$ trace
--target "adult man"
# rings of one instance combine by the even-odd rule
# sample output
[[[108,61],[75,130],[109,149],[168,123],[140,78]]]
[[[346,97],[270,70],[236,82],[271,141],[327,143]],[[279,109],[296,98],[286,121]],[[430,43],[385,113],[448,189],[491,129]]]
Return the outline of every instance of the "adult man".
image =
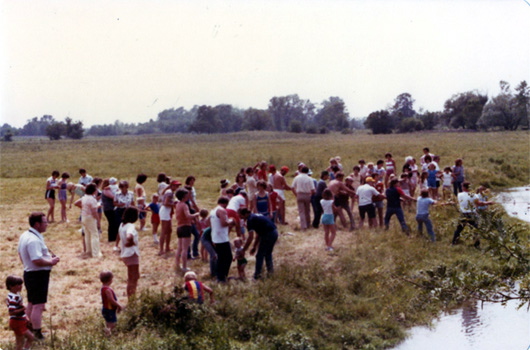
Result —
[[[311,201],[311,197],[315,192],[315,187],[313,179],[309,175],[309,169],[306,165],[302,166],[298,175],[294,179],[291,187],[294,194],[297,199],[297,203],[299,216],[300,220],[300,226],[301,230],[306,230],[311,224],[310,211]]]
[[[23,233],[19,240],[18,250],[19,256],[24,266],[24,281],[27,291],[28,304],[26,309],[26,313],[32,325],[36,339],[43,339],[42,330],[42,316],[47,300],[50,273],[52,268],[61,260],[51,253],[44,242],[43,234],[46,230],[48,223],[45,214],[41,212],[34,212],[29,217],[29,230]]]
[[[245,208],[239,210],[239,214],[241,218],[247,221],[247,226],[249,233],[254,232],[256,233],[253,246],[249,253],[252,255],[256,253],[256,261],[254,279],[259,279],[261,276],[261,272],[263,265],[263,261],[265,260],[268,275],[273,273],[274,270],[272,252],[278,237],[277,229],[272,220],[260,214],[251,214],[249,210]]]
[[[350,231],[354,230],[355,226],[352,212],[349,204],[349,200],[350,196],[355,196],[355,191],[347,187],[343,181],[344,179],[344,173],[340,171],[335,174],[335,179],[330,181],[328,188],[330,189],[334,196],[334,204],[337,208],[337,214],[339,217],[343,226],[343,227],[347,228],[346,221],[344,215],[343,210],[346,210],[350,221]]]
[[[457,199],[458,199],[459,207],[462,216],[453,236],[452,245],[457,244],[461,233],[466,225],[470,225],[476,228],[478,228],[476,221],[476,206],[485,206],[490,205],[495,203],[491,201],[481,201],[475,194],[470,192],[470,183],[465,181],[462,185],[463,192],[459,192]],[[477,235],[475,239],[474,245],[477,249],[480,245],[480,241]]]
[[[227,197],[220,197],[217,202],[218,206],[211,211],[209,218],[211,226],[211,235],[215,250],[218,257],[217,260],[217,281],[222,283],[226,282],[229,272],[233,257],[230,245],[229,235],[230,227],[234,225],[234,221],[228,218],[226,208],[228,204],[229,200]]]
[[[358,187],[357,192],[359,207],[359,213],[361,218],[359,226],[362,228],[366,214],[368,215],[368,220],[370,228],[376,226],[376,215],[375,208],[373,202],[373,196],[377,196],[384,199],[384,196],[382,195],[373,187],[374,183],[374,179],[370,176],[365,179],[365,184]]]
[[[312,204],[314,213],[314,217],[312,225],[314,228],[318,228],[320,223],[321,217],[323,213],[323,209],[319,201],[322,199],[322,192],[328,187],[326,182],[329,178],[329,171],[325,170],[321,172],[320,180],[317,183],[316,187],[315,194],[312,199]]]
[[[399,179],[392,179],[390,182],[390,187],[386,190],[385,194],[387,199],[387,207],[385,217],[384,219],[385,229],[388,230],[391,216],[395,214],[399,221],[403,231],[408,235],[410,234],[410,230],[406,224],[403,211],[401,207],[401,198],[414,201],[415,199],[404,193],[402,189],[399,186]]]
[[[289,224],[285,220],[285,203],[286,199],[285,192],[287,190],[291,190],[291,187],[288,186],[284,176],[288,173],[289,169],[287,166],[282,166],[279,173],[276,169],[274,165],[270,165],[269,169],[271,174],[271,181],[273,188],[274,192],[278,193],[279,200],[278,215],[280,223],[284,225]]]
[[[81,168],[79,169],[79,173],[81,176],[79,179],[78,183],[86,187],[88,184],[92,183],[93,179],[93,177],[88,174],[87,173],[85,169]]]

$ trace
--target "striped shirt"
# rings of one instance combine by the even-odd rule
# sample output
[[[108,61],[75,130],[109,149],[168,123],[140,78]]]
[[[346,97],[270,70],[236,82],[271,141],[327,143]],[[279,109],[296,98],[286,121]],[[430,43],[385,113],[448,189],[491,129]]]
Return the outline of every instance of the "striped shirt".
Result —
[[[195,280],[191,280],[186,282],[184,288],[185,286],[185,289],[188,293],[190,298],[197,301],[200,304],[202,304],[204,300],[204,291],[203,286],[201,282]]]

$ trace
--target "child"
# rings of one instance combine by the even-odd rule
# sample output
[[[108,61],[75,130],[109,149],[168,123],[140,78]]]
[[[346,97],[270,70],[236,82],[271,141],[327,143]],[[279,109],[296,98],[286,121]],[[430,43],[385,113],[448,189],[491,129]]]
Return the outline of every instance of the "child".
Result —
[[[70,174],[68,172],[64,172],[61,176],[61,181],[60,179],[58,183],[59,191],[59,199],[61,206],[61,222],[68,222],[67,217],[67,210],[66,206],[68,194],[67,185],[68,187],[68,178],[70,178]]]
[[[428,166],[427,174],[428,172],[427,182],[429,193],[431,198],[435,200],[437,199],[437,186],[436,182],[438,174],[435,164],[431,163]]]
[[[233,261],[237,261],[237,267],[239,278],[240,280],[244,281],[246,280],[245,269],[247,264],[247,260],[245,257],[245,250],[243,246],[243,242],[241,238],[238,237],[234,239],[233,243],[235,248],[235,252]]]
[[[117,318],[116,313],[121,311],[123,307],[117,300],[116,294],[110,286],[113,280],[113,273],[110,271],[104,271],[100,273],[100,280],[102,283],[101,293],[102,303],[102,315],[106,322],[105,334],[111,335],[112,331],[115,327],[117,322]]]
[[[448,199],[451,195],[452,189],[452,184],[453,180],[452,169],[449,167],[445,167],[442,176],[442,195],[444,200]]]
[[[207,248],[204,244],[202,238],[204,231],[208,226],[208,219],[209,211],[206,209],[201,209],[199,213],[199,215],[200,219],[199,219],[197,224],[197,228],[199,231],[201,242],[200,254],[202,262],[207,262],[208,260],[208,252]]]
[[[145,231],[146,218],[147,214],[147,210],[146,209],[147,207],[145,203],[145,197],[138,197],[137,200],[137,208],[139,213],[139,217],[140,225],[139,231]]]
[[[159,213],[160,209],[160,204],[158,203],[159,197],[160,196],[156,193],[155,192],[152,196],[152,202],[147,205],[146,209],[147,211],[151,211],[151,221],[152,229],[153,241],[155,245],[159,245],[159,240],[157,235],[158,231],[158,227],[160,223],[160,217]]]
[[[382,198],[381,198],[373,198],[373,203],[375,207],[377,217],[378,225],[383,228],[384,202]],[[374,188],[380,193],[384,193],[384,185],[382,181],[381,182],[382,177],[377,173],[372,173],[372,177],[374,181]]]
[[[14,331],[16,338],[16,350],[30,349],[31,346],[34,339],[34,335],[28,327],[28,321],[25,312],[26,309],[23,304],[23,300],[20,292],[22,289],[23,282],[22,278],[15,276],[8,276],[6,279],[6,287],[9,291],[8,295],[6,299],[6,304],[8,308],[9,316],[9,327]],[[24,346],[24,338],[26,340]]]
[[[425,171],[423,171],[420,176],[420,180],[419,183],[420,187],[420,191],[426,189],[428,189],[428,183],[427,179],[428,177],[428,173]]]
[[[271,219],[271,214],[272,210],[271,207],[271,203],[269,193],[265,190],[267,190],[267,183],[260,179],[257,183],[258,192],[255,194],[254,198],[253,213],[257,213],[265,216]]]
[[[431,242],[435,242],[435,232],[434,234],[432,223],[429,217],[429,207],[438,203],[438,202],[430,198],[429,197],[429,192],[426,188],[421,191],[421,196],[417,200],[417,209],[416,220],[418,224],[418,230],[421,235],[422,234],[424,222],[431,241]]]
[[[206,285],[198,281],[196,275],[193,271],[189,271],[184,274],[185,283],[183,287],[188,293],[188,297],[193,300],[201,304],[204,302],[204,291],[210,294],[210,302],[212,305],[215,301],[214,298],[214,294],[212,289]]]
[[[386,173],[384,181],[385,185],[385,189],[389,187],[390,176],[394,174],[395,174],[396,168],[396,164],[392,157],[392,153],[387,153],[385,154],[386,162],[385,160],[386,169]]]
[[[324,228],[325,233],[325,237],[326,251],[333,251],[334,249],[332,245],[336,235],[336,227],[334,217],[334,212],[336,208],[334,204],[333,195],[330,189],[326,188],[322,194],[322,198],[320,202],[323,209],[322,223]]]
[[[379,175],[380,179],[383,179],[386,173],[386,169],[384,167],[385,162],[384,161],[380,159],[381,160],[378,160],[376,164],[377,168],[375,170]]]
[[[410,177],[408,172],[400,175],[400,181],[399,179],[400,186],[402,190],[407,196],[411,196],[410,191]],[[410,208],[411,204],[411,201],[409,200],[404,199],[403,203],[405,208]]]
[[[274,191],[272,186],[273,185],[269,184],[267,185],[267,189],[269,196],[270,206],[271,214],[270,212],[270,217],[275,224],[281,220],[278,217],[277,211],[278,207],[278,202],[279,198],[278,193]]]

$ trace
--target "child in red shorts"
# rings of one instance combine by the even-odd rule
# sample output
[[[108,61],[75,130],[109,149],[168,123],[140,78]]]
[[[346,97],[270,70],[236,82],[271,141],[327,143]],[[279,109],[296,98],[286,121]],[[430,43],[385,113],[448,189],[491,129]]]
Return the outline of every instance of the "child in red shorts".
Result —
[[[25,308],[23,304],[23,300],[20,292],[22,289],[23,282],[22,278],[15,276],[8,276],[6,280],[6,287],[9,291],[6,301],[9,313],[10,320],[9,321],[9,327],[14,331],[16,338],[16,350],[21,350],[30,348],[34,339],[34,335],[28,327],[28,321],[25,312]]]

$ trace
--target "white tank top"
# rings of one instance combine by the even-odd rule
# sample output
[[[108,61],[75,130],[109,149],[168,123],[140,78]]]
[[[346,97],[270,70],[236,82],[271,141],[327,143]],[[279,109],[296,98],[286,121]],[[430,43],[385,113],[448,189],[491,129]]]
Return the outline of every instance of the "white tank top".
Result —
[[[211,233],[212,238],[212,242],[217,244],[229,242],[229,226],[222,226],[219,218],[216,213],[219,208],[223,208],[220,206],[215,207],[210,213]]]

